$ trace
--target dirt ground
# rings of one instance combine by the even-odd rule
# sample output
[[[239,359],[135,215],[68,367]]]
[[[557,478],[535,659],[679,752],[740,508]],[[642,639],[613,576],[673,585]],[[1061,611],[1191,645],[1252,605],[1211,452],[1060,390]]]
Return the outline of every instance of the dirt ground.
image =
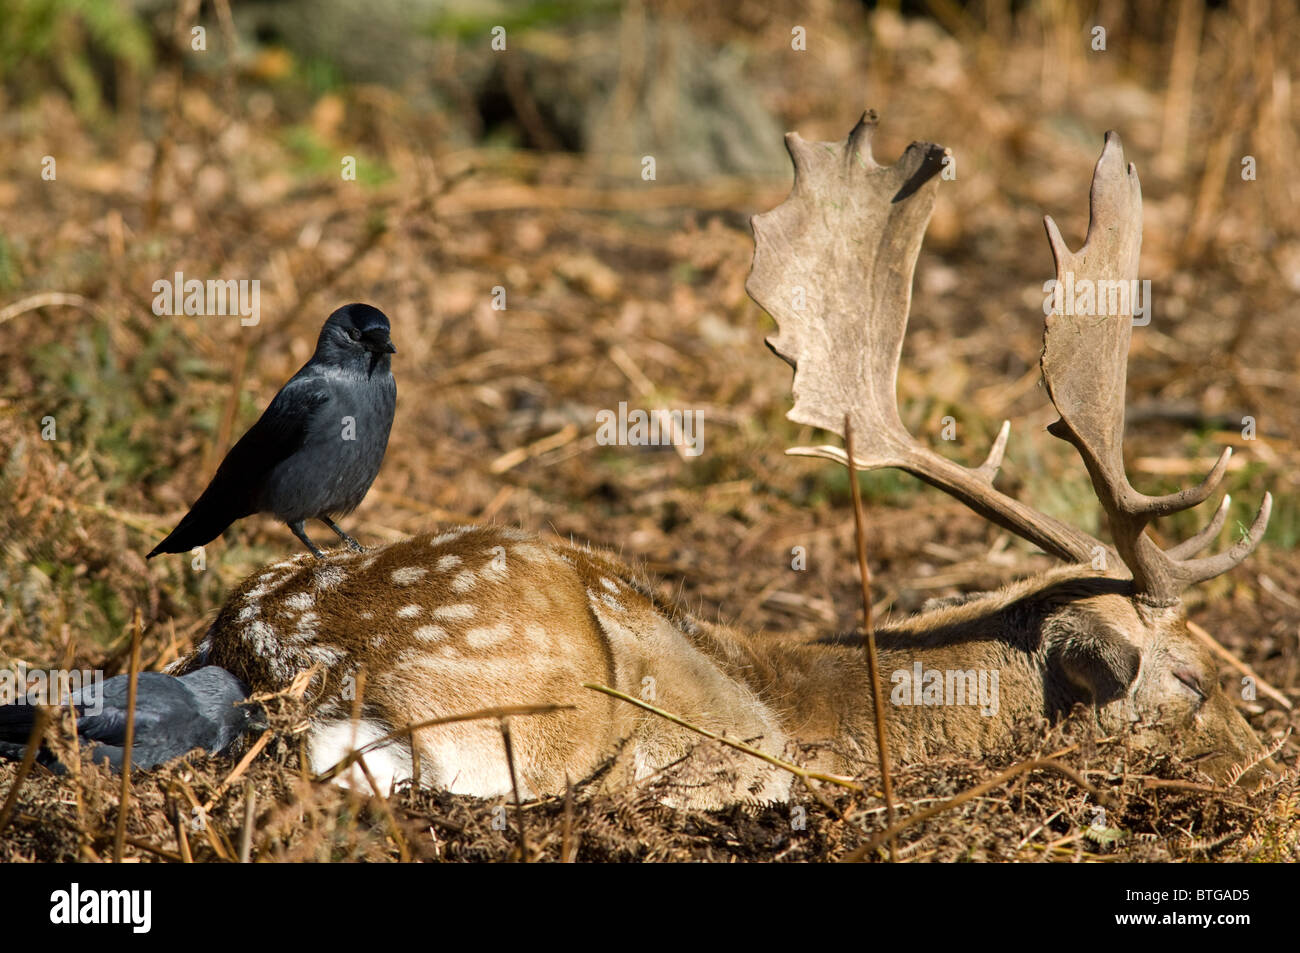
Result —
[[[788,422],[790,370],[763,345],[774,324],[744,293],[753,248],[747,218],[784,198],[790,177],[707,177],[662,185],[597,169],[586,155],[448,137],[455,116],[366,84],[319,90],[268,77],[264,62],[202,74],[165,60],[137,82],[137,102],[89,117],[59,88],[3,102],[0,198],[0,663],[124,670],[136,610],[143,617],[143,666],[158,670],[186,651],[239,579],[299,546],[273,519],[247,519],[210,546],[203,572],[181,557],[143,560],[196,496],[223,453],[309,355],[323,317],[344,301],[372,301],[392,319],[399,406],[384,469],[346,528],[377,543],[463,521],[493,521],[609,547],[650,570],[691,611],[752,627],[806,633],[861,625],[848,478],[837,465],[783,454],[822,436]],[[1153,323],[1133,335],[1126,451],[1132,482],[1150,494],[1197,482],[1224,443],[1233,445],[1231,525],[1248,521],[1266,489],[1277,501],[1266,542],[1242,567],[1188,594],[1189,616],[1292,702],[1300,699],[1300,320],[1300,186],[1290,172],[1300,107],[1291,93],[1300,9],[1278,1],[1217,7],[1192,32],[1113,3],[1108,52],[1089,50],[1086,14],[1069,2],[996,20],[908,18],[837,2],[816,7],[647,5],[649,18],[680,19],[706,49],[740,48],[752,97],[805,139],[842,139],[866,106],[882,114],[875,154],[891,162],[912,139],[940,142],[957,155],[957,180],[943,183],[920,261],[898,392],[910,431],[962,463],[978,463],[1004,418],[1013,424],[1001,488],[1091,532],[1105,533],[1086,475],[1069,448],[1043,431],[1053,417],[1038,381],[1042,282],[1054,273],[1040,218],[1049,212],[1076,246],[1086,229],[1088,182],[1107,128],[1117,128],[1142,177],[1145,218],[1142,270],[1157,289]],[[806,861],[885,857],[879,778],[862,778],[866,795],[822,788],[791,805],[702,813],[662,808],[654,783],[612,799],[583,782],[569,796],[523,807],[410,789],[368,799],[306,780],[298,760],[302,723],[291,699],[278,700],[272,742],[228,785],[235,759],[196,756],[133,779],[126,853],[143,861],[236,859],[246,829],[251,860],[417,860]],[[1136,755],[1078,722],[1027,726],[1014,745],[979,762],[947,757],[901,768],[894,786],[907,816],[987,782],[1028,758],[1055,754],[1105,797],[1056,772],[1021,773],[905,830],[899,859],[939,861],[1300,860],[1300,794],[1293,715],[1263,693],[1244,710],[1290,771],[1257,793],[1215,789],[1191,764]],[[876,604],[886,617],[913,611],[929,598],[991,588],[1052,562],[905,474],[864,475]],[[87,763],[69,777],[35,769],[16,792],[0,862],[111,857],[119,781]],[[620,402],[704,411],[704,454],[597,445],[595,414]],[[152,283],[174,274],[261,277],[261,321],[154,316]],[[1159,526],[1165,544],[1195,531],[1197,516],[1185,513]],[[345,153],[374,174],[340,182],[335,157]],[[817,53],[790,50],[791,22],[807,26]],[[18,766],[0,761],[0,799],[14,790]],[[806,547],[808,571],[790,571],[794,546]],[[43,156],[57,157],[57,180],[40,179]],[[955,417],[958,440],[939,440],[944,417]],[[1257,159],[1257,180],[1237,174],[1246,154]]]

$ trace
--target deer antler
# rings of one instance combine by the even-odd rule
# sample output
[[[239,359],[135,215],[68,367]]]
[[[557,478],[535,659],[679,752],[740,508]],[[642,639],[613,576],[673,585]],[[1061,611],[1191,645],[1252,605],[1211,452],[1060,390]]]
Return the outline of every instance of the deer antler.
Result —
[[[1044,220],[1057,271],[1056,309],[1047,317],[1041,369],[1048,394],[1060,417],[1048,431],[1074,445],[1083,460],[1110,523],[1119,553],[1133,575],[1136,594],[1154,605],[1174,604],[1184,588],[1222,573],[1241,562],[1261,541],[1271,512],[1271,495],[1266,494],[1248,535],[1222,554],[1188,560],[1214,538],[1226,514],[1227,497],[1205,529],[1183,544],[1162,552],[1144,532],[1150,520],[1195,506],[1209,497],[1224,477],[1232,449],[1226,447],[1209,474],[1198,486],[1156,498],[1134,491],[1124,471],[1122,450],[1126,371],[1136,290],[1142,225],[1141,188],[1135,168],[1125,162],[1119,135],[1109,131],[1094,173],[1090,196],[1090,221],[1084,245],[1077,253],[1070,252],[1050,215]],[[1059,292],[1066,287],[1083,289],[1093,295],[1091,313],[1075,314]]]
[[[916,259],[932,209],[945,150],[930,143],[913,143],[894,166],[879,166],[870,152],[877,117],[868,111],[843,143],[809,143],[792,133],[785,139],[795,167],[795,186],[784,204],[752,219],[756,248],[747,290],[781,325],[767,344],[795,368],[793,420],[842,434],[845,413],[866,446],[851,464],[857,469],[900,468],[947,492],[987,518],[1066,560],[1086,561],[1105,548],[1098,541],[996,491],[992,485],[1010,430],[1005,422],[984,464],[974,470],[956,465],[918,443],[903,427],[896,403],[896,381]],[[1060,417],[1048,430],[1077,449],[1110,522],[1120,556],[1133,575],[1135,595],[1151,605],[1174,605],[1183,589],[1233,568],[1255,549],[1266,531],[1273,498],[1267,492],[1249,532],[1226,551],[1209,557],[1191,558],[1213,541],[1227,516],[1227,496],[1201,532],[1164,552],[1144,532],[1151,520],[1197,505],[1209,497],[1225,475],[1231,450],[1227,448],[1199,486],[1164,496],[1150,497],[1131,488],[1123,467],[1125,384],[1141,239],[1141,189],[1135,169],[1125,162],[1119,136],[1110,132],[1095,170],[1090,195],[1090,224],[1083,248],[1071,253],[1050,216],[1044,219],[1057,270],[1057,308],[1046,318],[1042,370],[1048,394]],[[1085,288],[1093,294],[1087,315],[1065,306],[1064,288]],[[849,462],[841,448],[822,446],[788,451]]]
[[[988,519],[1067,561],[1091,561],[1102,543],[997,491],[992,485],[1008,438],[1009,422],[1005,422],[984,464],[972,470],[951,462],[918,443],[904,428],[897,409],[896,378],[909,311],[913,271],[933,205],[945,149],[930,143],[912,143],[894,166],[880,166],[872,156],[871,141],[878,119],[870,110],[841,143],[807,142],[792,132],[785,140],[796,171],[793,192],[778,208],[752,218],[756,249],[746,291],[779,322],[779,333],[767,340],[770,348],[794,367],[794,403],[789,419],[842,434],[846,412],[860,448],[852,466],[858,469],[901,468],[950,494]],[[820,456],[848,463],[843,449],[828,446],[790,449],[791,454]]]

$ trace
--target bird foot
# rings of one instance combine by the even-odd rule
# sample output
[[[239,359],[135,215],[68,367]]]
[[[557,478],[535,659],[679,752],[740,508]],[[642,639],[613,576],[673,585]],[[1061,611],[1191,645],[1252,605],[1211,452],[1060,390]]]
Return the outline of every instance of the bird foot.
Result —
[[[303,521],[299,521],[288,524],[290,529],[299,539],[313,554],[317,559],[325,559],[325,553],[316,546],[305,533]]]
[[[358,553],[365,552],[364,547],[353,538],[345,532],[331,519],[327,517],[321,517],[320,520],[341,538],[351,550]]]

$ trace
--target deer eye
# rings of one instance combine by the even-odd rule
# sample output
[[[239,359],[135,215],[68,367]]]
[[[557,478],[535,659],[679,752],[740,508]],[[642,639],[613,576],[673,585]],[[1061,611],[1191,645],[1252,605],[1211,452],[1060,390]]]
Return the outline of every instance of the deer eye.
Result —
[[[1178,680],[1192,691],[1202,701],[1207,700],[1207,694],[1203,689],[1200,679],[1191,671],[1187,669],[1177,669],[1173,673]]]

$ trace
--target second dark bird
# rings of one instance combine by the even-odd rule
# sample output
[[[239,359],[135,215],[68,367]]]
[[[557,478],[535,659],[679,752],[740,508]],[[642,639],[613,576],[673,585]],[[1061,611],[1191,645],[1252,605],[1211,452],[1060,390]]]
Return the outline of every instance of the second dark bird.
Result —
[[[227,454],[208,486],[174,530],[148,554],[181,553],[212,541],[236,520],[255,513],[270,513],[281,519],[318,558],[324,556],[303,530],[306,519],[320,519],[354,550],[363,548],[333,521],[357,508],[375,479],[383,460],[395,411],[396,387],[390,365],[395,348],[390,339],[390,324],[384,313],[367,304],[349,304],[337,310],[324,322],[313,357],[281,388],[260,418]]]
[[[139,672],[134,717],[132,767],[147,770],[197,748],[218,754],[249,729],[266,726],[255,708],[241,704],[248,695],[248,688],[231,673],[216,666],[206,666],[179,678],[159,672]],[[89,746],[95,763],[107,759],[114,770],[122,770],[129,705],[129,676],[124,674],[90,685],[60,702],[72,705],[77,714],[77,734],[82,744]],[[37,707],[24,703],[0,704],[0,759],[22,760],[37,714]],[[37,754],[38,762],[60,773],[64,770],[50,750],[42,748]]]

